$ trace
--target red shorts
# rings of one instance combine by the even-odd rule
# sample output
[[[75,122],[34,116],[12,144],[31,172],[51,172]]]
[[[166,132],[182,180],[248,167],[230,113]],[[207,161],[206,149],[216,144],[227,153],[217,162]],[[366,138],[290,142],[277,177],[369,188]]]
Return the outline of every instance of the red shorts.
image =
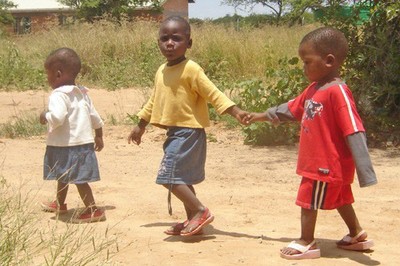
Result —
[[[299,188],[297,197],[296,201],[296,205],[306,209],[311,209],[313,210],[322,209],[326,210],[337,209],[337,208],[345,205],[354,203],[354,199],[350,184],[342,185],[333,184],[307,178],[303,177]]]

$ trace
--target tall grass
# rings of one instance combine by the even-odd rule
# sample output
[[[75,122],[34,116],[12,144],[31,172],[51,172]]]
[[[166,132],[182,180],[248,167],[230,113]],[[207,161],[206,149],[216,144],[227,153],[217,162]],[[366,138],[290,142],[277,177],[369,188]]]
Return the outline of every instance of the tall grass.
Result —
[[[129,87],[146,87],[152,85],[155,71],[164,60],[158,50],[157,43],[158,23],[146,21],[124,22],[118,26],[108,22],[100,22],[93,24],[79,24],[61,28],[54,27],[42,32],[0,40],[0,88],[24,89],[39,88],[47,86],[43,70],[43,62],[50,51],[63,46],[67,46],[76,50],[82,58],[83,66],[80,81],[86,85],[110,89]],[[252,78],[263,78],[266,70],[275,66],[280,58],[286,56],[290,57],[296,55],[299,39],[311,29],[307,27],[282,27],[266,26],[262,28],[243,28],[236,30],[234,26],[215,25],[210,23],[192,26],[193,47],[188,52],[188,56],[199,63],[214,82],[223,90],[242,80]],[[29,72],[31,76],[22,83],[20,79]],[[10,63],[16,61],[23,62],[17,65]],[[11,78],[10,73],[16,73]]]
[[[104,232],[99,232],[95,227],[89,224],[85,225],[78,225],[66,224],[58,222],[52,223],[44,223],[40,217],[33,202],[36,202],[35,196],[32,192],[24,193],[21,188],[16,188],[8,184],[2,176],[0,177],[0,265],[68,265],[81,266],[90,264],[93,265],[103,265],[108,261],[118,252],[118,248],[116,236],[109,233],[107,228]]]
[[[190,55],[201,64],[207,73],[221,85],[232,85],[232,81],[237,82],[249,79],[256,78],[263,79],[267,70],[277,66],[280,58],[296,56],[299,42],[304,33],[310,30],[306,27],[294,27],[290,28],[286,27],[265,26],[262,28],[242,28],[238,31],[233,27],[227,27],[222,25],[204,24],[199,27],[194,27],[193,32],[194,43]]]
[[[20,112],[17,116],[10,119],[5,123],[0,123],[0,136],[3,137],[9,138],[28,137],[41,135],[46,132],[46,126],[39,124],[38,114],[31,112]]]

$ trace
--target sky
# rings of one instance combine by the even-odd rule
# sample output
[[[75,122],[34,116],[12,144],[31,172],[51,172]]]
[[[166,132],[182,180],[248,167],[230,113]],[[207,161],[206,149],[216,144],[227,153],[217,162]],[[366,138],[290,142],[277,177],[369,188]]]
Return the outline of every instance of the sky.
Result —
[[[226,15],[234,15],[235,11],[234,7],[229,6],[225,5],[221,5],[222,1],[218,0],[195,0],[195,3],[189,4],[189,18],[197,18],[204,19],[209,18],[213,19],[223,17]],[[267,12],[267,8],[259,5],[252,10],[254,11],[250,11],[244,12],[246,11],[237,10],[237,14],[244,16],[250,15],[252,13],[264,14]]]

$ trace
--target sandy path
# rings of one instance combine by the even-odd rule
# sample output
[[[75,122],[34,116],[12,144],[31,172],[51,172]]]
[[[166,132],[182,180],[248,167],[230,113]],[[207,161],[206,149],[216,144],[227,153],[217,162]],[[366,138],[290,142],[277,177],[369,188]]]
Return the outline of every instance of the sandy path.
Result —
[[[362,224],[376,243],[374,250],[368,253],[350,252],[337,249],[334,243],[346,233],[346,228],[336,211],[324,211],[319,214],[316,231],[316,236],[323,258],[311,261],[289,261],[279,258],[279,249],[298,236],[300,209],[294,203],[299,180],[294,171],[296,163],[296,147],[252,147],[243,145],[240,132],[225,129],[220,125],[215,125],[208,129],[216,138],[218,142],[209,142],[206,170],[206,181],[196,187],[199,197],[215,215],[215,221],[206,228],[204,235],[185,238],[168,236],[162,233],[171,224],[184,219],[184,212],[180,202],[173,198],[173,216],[169,216],[167,210],[167,191],[154,183],[162,151],[164,132],[153,127],[145,134],[141,146],[128,145],[126,139],[130,126],[105,126],[105,149],[98,154],[102,180],[92,185],[98,204],[106,209],[107,221],[90,225],[101,231],[107,228],[118,238],[119,252],[112,258],[111,265],[184,265],[188,263],[195,265],[383,265],[398,265],[400,255],[397,244],[400,234],[397,221],[400,217],[399,195],[400,150],[370,150],[379,181],[379,185],[361,189],[356,182],[353,187],[356,200],[354,206]],[[0,144],[3,163],[1,173],[11,184],[23,184],[23,188],[32,191],[36,200],[53,199],[55,183],[42,181],[42,162],[45,145],[45,136],[27,139],[2,139]],[[143,104],[143,97],[134,90],[107,92],[103,90],[93,90],[91,94],[97,108],[103,117],[124,117],[126,113],[133,113]],[[25,110],[39,113],[47,96],[47,92],[8,93],[0,92],[1,123],[7,120]],[[71,187],[67,200],[70,209],[82,206],[76,188]],[[36,209],[44,223],[56,223],[52,214],[40,212],[39,204]],[[67,221],[68,215],[62,219]]]

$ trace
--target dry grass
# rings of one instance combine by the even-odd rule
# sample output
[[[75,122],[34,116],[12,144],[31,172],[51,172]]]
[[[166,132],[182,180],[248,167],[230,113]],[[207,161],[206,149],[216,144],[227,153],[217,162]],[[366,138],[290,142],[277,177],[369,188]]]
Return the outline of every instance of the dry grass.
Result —
[[[82,73],[81,82],[88,85],[112,89],[128,87],[151,86],[156,69],[164,60],[158,50],[157,43],[158,23],[146,21],[136,21],[126,22],[118,26],[109,22],[100,22],[93,24],[79,24],[61,28],[55,27],[35,34],[13,37],[7,40],[0,40],[0,46],[4,47],[0,53],[0,84],[4,84],[1,79],[2,68],[7,68],[7,53],[11,48],[17,51],[17,56],[25,65],[22,71],[26,72],[26,66],[41,72],[41,76],[32,81],[36,87],[47,87],[43,71],[43,62],[50,51],[63,46],[67,46],[74,49],[81,55],[84,66]],[[192,33],[194,42],[193,47],[188,52],[188,56],[199,63],[210,77],[219,85],[231,85],[236,82],[252,78],[265,79],[265,71],[276,66],[279,58],[297,56],[298,44],[302,36],[315,26],[294,27],[290,28],[284,27],[266,26],[262,28],[243,28],[238,31],[233,27],[205,23],[201,26],[193,25]],[[16,77],[14,82],[7,82],[18,87],[18,81]]]

